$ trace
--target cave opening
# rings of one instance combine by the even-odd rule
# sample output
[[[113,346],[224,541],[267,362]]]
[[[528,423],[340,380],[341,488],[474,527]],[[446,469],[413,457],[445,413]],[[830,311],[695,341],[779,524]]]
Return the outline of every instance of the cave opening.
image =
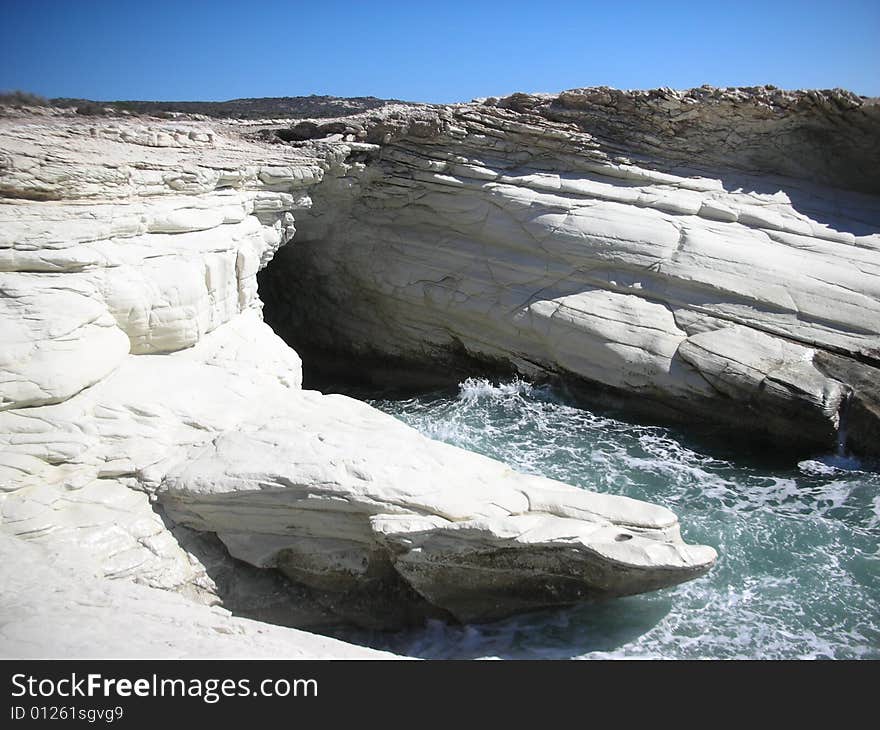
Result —
[[[454,336],[447,348],[431,350],[431,357],[412,357],[384,352],[378,347],[353,347],[346,335],[347,323],[340,317],[326,316],[326,310],[340,309],[340,298],[349,297],[350,293],[336,291],[330,279],[322,275],[315,264],[321,253],[322,240],[301,239],[298,232],[295,240],[280,248],[273,258],[257,275],[264,320],[302,359],[303,388],[348,394],[364,400],[379,395],[390,397],[409,397],[427,392],[457,389],[460,382],[470,377],[498,379],[516,377],[516,370],[509,362],[473,356]],[[370,302],[365,300],[359,307],[371,307]],[[304,287],[303,280],[316,286]]]

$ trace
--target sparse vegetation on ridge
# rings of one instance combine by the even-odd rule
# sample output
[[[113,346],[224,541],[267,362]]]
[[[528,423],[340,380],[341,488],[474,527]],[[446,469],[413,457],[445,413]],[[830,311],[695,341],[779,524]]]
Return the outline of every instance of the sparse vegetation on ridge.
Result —
[[[0,92],[0,106],[22,107],[23,106],[46,106],[50,103],[46,98],[36,94],[19,90],[12,90],[10,91],[4,91]]]
[[[56,98],[51,100],[51,104],[63,108],[108,108],[116,111],[150,115],[199,114],[216,118],[258,119],[291,117],[296,118],[321,118],[345,116],[379,108],[391,103],[407,103],[396,100],[380,99],[372,96],[347,98],[319,95],[304,96],[237,99],[225,101],[138,101],[134,100],[97,102],[85,99],[67,98]]]

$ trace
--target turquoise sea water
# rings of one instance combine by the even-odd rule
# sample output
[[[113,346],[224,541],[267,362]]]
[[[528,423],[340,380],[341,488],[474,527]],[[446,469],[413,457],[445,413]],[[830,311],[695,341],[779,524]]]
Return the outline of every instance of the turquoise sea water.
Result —
[[[678,514],[686,541],[711,545],[720,552],[719,562],[709,575],[689,583],[646,595],[525,615],[492,624],[449,626],[436,622],[420,629],[391,634],[361,632],[347,638],[412,656],[452,658],[880,658],[880,475],[842,455],[817,455],[806,459],[702,444],[670,428],[635,424],[579,408],[552,389],[516,380],[494,384],[482,379],[469,379],[455,392],[437,392],[406,399],[370,399],[372,405],[395,416],[429,436],[500,460],[522,471],[541,474],[596,491],[619,494],[663,504]]]

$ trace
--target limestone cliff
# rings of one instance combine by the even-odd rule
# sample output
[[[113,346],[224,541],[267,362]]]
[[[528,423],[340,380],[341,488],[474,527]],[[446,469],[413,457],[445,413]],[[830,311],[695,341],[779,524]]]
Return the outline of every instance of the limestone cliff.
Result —
[[[360,196],[339,193],[378,173],[367,161],[380,148],[346,132],[294,146],[261,142],[233,124],[80,119],[55,111],[0,118],[0,476],[0,548],[5,577],[0,584],[0,652],[7,656],[78,656],[99,635],[102,655],[266,655],[335,656],[366,652],[285,629],[235,618],[210,603],[289,625],[312,625],[342,620],[387,626],[432,616],[463,620],[490,618],[525,609],[650,590],[694,578],[712,567],[715,550],[682,542],[676,517],[663,508],[514,472],[497,462],[429,440],[395,420],[351,399],[302,390],[300,360],[262,321],[256,274],[293,235],[301,217],[313,228],[323,212],[305,219],[315,196],[355,205]],[[418,137],[423,120],[446,112],[417,110],[405,125]],[[137,643],[114,617],[121,614],[138,633]],[[315,285],[288,279],[285,289]]]
[[[283,249],[264,275],[270,322],[291,342],[305,348],[357,355],[357,364],[391,359],[407,365],[451,367],[462,358],[509,366],[530,377],[556,375],[591,389],[591,395],[666,417],[727,424],[813,449],[830,449],[841,437],[841,422],[852,409],[858,423],[847,431],[851,448],[877,454],[877,395],[875,387],[880,348],[880,105],[842,91],[792,92],[763,88],[628,92],[602,88],[573,90],[556,96],[522,94],[463,105],[383,110],[346,121],[367,144],[355,143],[345,161],[311,193],[315,204],[298,219],[297,245]],[[326,123],[312,132],[319,137],[330,131]]]

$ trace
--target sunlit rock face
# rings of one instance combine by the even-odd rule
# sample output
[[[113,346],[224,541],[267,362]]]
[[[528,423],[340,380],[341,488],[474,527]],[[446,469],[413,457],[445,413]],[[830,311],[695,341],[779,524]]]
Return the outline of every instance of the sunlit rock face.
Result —
[[[105,626],[101,655],[266,655],[272,645],[299,656],[363,656],[364,652],[279,627],[259,641],[260,623],[232,620],[212,603],[297,625],[347,621],[385,627],[433,616],[463,620],[490,618],[526,609],[641,592],[695,578],[713,566],[715,550],[682,542],[675,514],[644,502],[594,494],[551,480],[518,474],[497,462],[426,439],[395,420],[351,399],[302,390],[301,358],[263,323],[256,275],[291,238],[316,195],[349,207],[359,203],[354,190],[381,173],[367,161],[378,149],[368,135],[340,134],[295,145],[267,144],[230,123],[210,129],[182,122],[78,119],[61,113],[0,118],[0,336],[0,552],[8,575],[0,583],[0,654],[75,657]],[[427,142],[437,133],[436,111],[416,108],[405,125]],[[111,617],[125,614],[140,633],[162,635],[162,650],[147,639],[130,652],[130,637]],[[316,285],[305,268],[302,280],[286,279],[284,291]],[[45,585],[31,575],[44,575],[55,591],[46,602]],[[437,340],[428,327],[419,337],[431,348]],[[32,616],[40,616],[50,630],[37,631]],[[488,333],[496,326],[488,315],[482,325]],[[400,265],[389,256],[389,277]]]
[[[877,441],[860,435],[877,428],[869,383],[880,359],[880,105],[845,92],[786,92],[762,86],[754,89],[633,92],[587,88],[557,95],[524,95],[448,107],[384,111],[362,121],[365,140],[312,191],[313,207],[298,218],[297,245],[283,249],[262,276],[270,323],[292,344],[350,357],[353,369],[377,362],[453,368],[462,357],[508,367],[532,377],[558,374],[604,397],[665,417],[730,424],[755,435],[763,433],[806,448],[826,448],[839,440],[852,403],[857,423],[847,431],[851,448],[877,453]],[[830,352],[843,361],[819,358]]]

